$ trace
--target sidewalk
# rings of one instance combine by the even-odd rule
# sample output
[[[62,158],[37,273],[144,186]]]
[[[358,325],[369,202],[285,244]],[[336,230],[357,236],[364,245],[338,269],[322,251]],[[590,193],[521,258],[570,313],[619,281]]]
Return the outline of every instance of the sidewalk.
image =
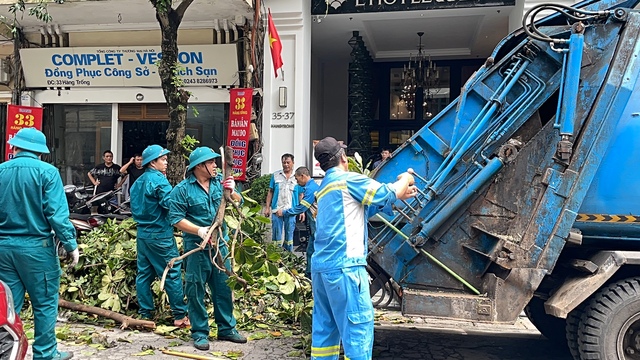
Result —
[[[211,359],[235,359],[252,360],[275,359],[302,359],[306,358],[301,349],[296,349],[301,343],[300,336],[274,338],[265,331],[259,331],[252,334],[243,333],[251,340],[246,344],[238,344],[213,340],[209,351],[199,351],[194,348],[191,341],[184,341],[174,336],[163,336],[152,332],[111,329],[90,325],[58,323],[58,328],[69,326],[71,330],[62,332],[69,338],[59,340],[59,351],[74,351],[74,359],[112,359],[116,360],[138,358],[147,360],[158,359],[178,359],[178,357],[162,354],[161,349],[165,348],[170,350],[203,356],[207,356]],[[523,337],[541,337],[539,333],[525,317],[520,317],[514,325],[499,325],[438,319],[408,318],[401,315],[399,311],[377,311],[376,313],[376,344],[384,338],[379,332],[392,332],[396,329],[409,331],[413,329],[422,333],[496,336]],[[93,342],[90,346],[85,343],[89,336]],[[397,343],[397,348],[403,348],[403,344]],[[111,346],[106,349],[104,345]]]

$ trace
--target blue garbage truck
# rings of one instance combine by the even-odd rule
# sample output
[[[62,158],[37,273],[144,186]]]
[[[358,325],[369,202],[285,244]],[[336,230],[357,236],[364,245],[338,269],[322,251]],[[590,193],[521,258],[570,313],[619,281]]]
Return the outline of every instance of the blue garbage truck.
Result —
[[[376,216],[369,221],[369,271],[372,278],[371,292],[392,291],[398,296],[403,314],[495,323],[514,323],[523,310],[544,336],[567,344],[575,359],[640,359],[640,80],[640,12],[633,10],[639,0],[586,1],[570,7],[558,4],[541,4],[526,12],[522,28],[504,38],[479,70],[464,84],[459,97],[418,131],[371,174],[377,181],[393,182],[397,174],[411,167],[419,192],[416,198],[395,203],[395,216]]]

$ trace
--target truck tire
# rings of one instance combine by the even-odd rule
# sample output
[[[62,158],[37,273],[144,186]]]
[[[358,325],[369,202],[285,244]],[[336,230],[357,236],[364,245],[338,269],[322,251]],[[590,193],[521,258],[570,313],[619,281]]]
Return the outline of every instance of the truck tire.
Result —
[[[581,359],[600,359],[604,360],[617,359],[640,359],[640,276],[619,281],[598,291],[586,306],[580,322],[578,334],[578,344]]]
[[[573,359],[576,360],[581,360],[580,358],[578,342],[578,332],[579,326],[584,309],[585,305],[583,303],[569,313],[566,320],[566,338],[568,347]]]
[[[536,297],[533,297],[525,308],[525,313],[533,325],[548,339],[557,343],[566,343],[566,334],[565,330],[566,324],[566,319],[559,318],[546,314],[544,307],[544,300]]]

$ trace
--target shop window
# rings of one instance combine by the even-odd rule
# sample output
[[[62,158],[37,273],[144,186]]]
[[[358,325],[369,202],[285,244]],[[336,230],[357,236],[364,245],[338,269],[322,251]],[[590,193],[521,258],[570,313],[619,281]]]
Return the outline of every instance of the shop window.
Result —
[[[450,70],[449,66],[437,66],[433,76],[425,80],[423,86],[416,88],[412,88],[408,83],[402,68],[394,68],[390,69],[390,107],[389,120],[398,120],[431,119],[448,105],[450,100]]]
[[[392,120],[410,120],[415,119],[415,112],[410,110],[411,104],[404,98],[406,98],[404,89],[402,76],[403,70],[402,68],[393,68],[390,72],[390,111],[389,118]]]
[[[401,145],[413,136],[415,132],[414,130],[397,130],[395,131],[390,131],[389,134],[389,144],[392,145]]]
[[[378,130],[376,130],[370,132],[371,146],[373,148],[378,148],[380,145],[380,135]]]
[[[59,167],[64,184],[80,185],[89,183],[86,173],[97,164],[102,162],[102,152],[110,149],[111,137],[111,104],[106,105],[54,105],[53,118],[55,133],[55,140],[54,163]]]

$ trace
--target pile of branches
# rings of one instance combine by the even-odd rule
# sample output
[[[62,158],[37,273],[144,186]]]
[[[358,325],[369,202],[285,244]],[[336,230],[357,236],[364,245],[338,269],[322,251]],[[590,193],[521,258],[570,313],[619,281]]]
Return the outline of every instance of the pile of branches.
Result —
[[[305,260],[264,241],[268,219],[260,215],[260,205],[247,197],[241,207],[228,206],[225,218],[232,239],[228,245],[233,248],[233,267],[229,284],[234,291],[235,303],[234,313],[240,329],[251,330],[258,328],[273,329],[284,328],[309,332],[312,304],[310,282],[303,276]],[[61,279],[60,295],[62,299],[90,306],[94,306],[135,317],[138,309],[135,284],[136,272],[136,230],[134,220],[128,219],[121,222],[110,221],[78,239],[81,255],[79,264],[72,269],[67,269]],[[161,323],[171,323],[171,314],[166,294],[160,290],[160,281],[156,281],[151,288],[155,294],[156,308],[154,319]],[[178,237],[178,243],[180,248],[183,240]],[[212,306],[208,306],[212,317]]]

